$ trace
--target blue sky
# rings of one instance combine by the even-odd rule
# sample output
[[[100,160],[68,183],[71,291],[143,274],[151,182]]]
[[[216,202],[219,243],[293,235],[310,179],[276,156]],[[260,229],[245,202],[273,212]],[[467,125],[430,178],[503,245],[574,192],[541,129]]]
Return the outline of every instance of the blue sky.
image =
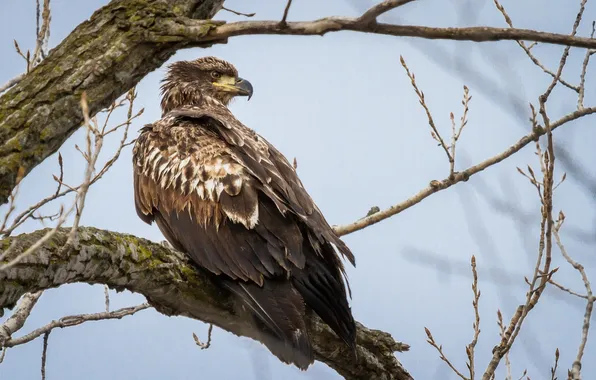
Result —
[[[449,112],[459,117],[464,83],[472,94],[468,124],[459,143],[457,168],[464,169],[502,151],[529,131],[529,107],[551,82],[514,42],[485,43],[434,41],[343,32],[319,37],[242,36],[208,49],[188,49],[177,53],[170,61],[215,55],[230,61],[256,87],[252,101],[238,100],[231,107],[236,116],[279,148],[289,158],[297,157],[299,176],[331,224],[347,224],[365,215],[371,206],[387,207],[410,197],[434,179],[446,178],[449,168],[443,152],[431,138],[426,117],[398,60],[402,55],[412,70],[444,137],[450,133]],[[477,256],[480,279],[481,336],[477,348],[477,368],[484,370],[497,339],[496,310],[500,309],[508,321],[518,304],[525,301],[524,276],[530,276],[538,246],[539,202],[532,187],[515,169],[538,163],[531,145],[508,160],[381,223],[345,237],[357,258],[357,268],[348,268],[353,294],[353,313],[366,326],[390,332],[395,339],[411,344],[411,350],[398,357],[416,379],[455,379],[427,342],[423,327],[428,327],[458,369],[465,371],[465,345],[471,340],[473,315],[469,261],[472,254]],[[340,377],[320,362],[305,373],[277,361],[259,344],[214,328],[212,347],[202,351],[193,344],[192,331],[204,339],[208,325],[182,317],[168,318],[150,309],[119,321],[97,322],[59,331],[51,334],[47,368],[47,380],[240,378],[247,379],[332,379]],[[557,346],[561,351],[561,378],[576,356],[585,304],[550,288],[533,311],[511,353],[513,376],[518,379],[525,368],[532,379],[547,378]],[[135,216],[132,188],[131,152],[129,148],[110,172],[90,190],[81,224],[134,234],[156,241],[164,240],[156,227],[146,225]],[[570,173],[568,180],[555,193],[555,210],[563,209],[567,217],[562,237],[570,254],[585,265],[588,275],[596,278],[595,198],[584,178]],[[428,0],[410,4],[383,17],[383,21],[434,26],[506,25],[491,0]],[[34,47],[35,1],[0,1],[0,84],[25,70],[24,62],[13,50],[13,38],[25,49]],[[67,314],[96,312],[103,309],[103,287],[77,284],[44,293],[22,333]],[[576,2],[504,0],[504,4],[517,27],[569,33],[578,8]],[[595,181],[593,143],[596,139],[593,119],[585,118],[557,130],[554,138]],[[51,47],[59,43],[72,29],[108,1],[53,0]],[[367,0],[299,1],[293,3],[288,20],[306,20],[332,15],[355,16],[373,3]],[[0,369],[0,379],[38,379],[42,340],[9,350]],[[18,204],[22,208],[48,195],[54,188],[52,174],[58,169],[55,155],[37,167],[24,181]],[[132,132],[160,117],[158,84],[164,74],[165,65],[139,82],[137,105],[146,109],[132,128]],[[73,145],[83,142],[84,132],[79,130],[59,149],[64,157],[66,182],[77,183],[85,167]],[[226,7],[256,14],[257,19],[280,19],[286,1],[254,2],[228,0]],[[560,87],[553,95],[549,108],[553,119],[575,110],[576,94]],[[578,276],[556,252],[553,265],[561,267],[555,279],[581,292],[583,288]],[[584,51],[573,50],[563,75],[577,84]],[[540,45],[533,50],[554,71],[563,48]],[[143,302],[142,295],[112,292],[112,309]],[[588,35],[596,7],[588,3],[580,35]],[[584,379],[596,377],[596,369],[591,360],[584,360]],[[106,141],[103,160],[116,148],[120,135]],[[596,103],[594,86],[587,86],[586,104]],[[593,338],[585,352],[586,359],[596,357]],[[244,19],[223,11],[215,18],[229,20]],[[30,221],[19,232],[35,231],[39,225]],[[590,85],[596,79],[591,71],[586,80]]]

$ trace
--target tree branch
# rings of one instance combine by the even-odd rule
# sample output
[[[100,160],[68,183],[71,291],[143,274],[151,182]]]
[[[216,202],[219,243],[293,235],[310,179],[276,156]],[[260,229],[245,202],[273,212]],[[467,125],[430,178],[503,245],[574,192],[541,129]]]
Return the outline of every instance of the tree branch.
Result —
[[[22,328],[25,322],[29,316],[33,308],[36,304],[42,293],[41,291],[37,291],[37,292],[25,294],[25,295],[15,311],[0,327],[0,348],[5,347],[5,343],[11,339],[11,335]],[[0,316],[3,314],[0,311]]]
[[[18,338],[11,338],[4,343],[4,347],[8,348],[20,345],[25,344],[43,335],[51,333],[55,328],[65,328],[79,325],[91,321],[99,321],[113,319],[121,319],[126,316],[132,315],[138,312],[146,309],[150,307],[148,303],[144,303],[136,306],[123,308],[110,312],[109,311],[90,314],[70,315],[51,322],[25,335]]]
[[[533,141],[546,134],[547,130],[542,127],[538,126],[528,134],[524,136],[514,144],[504,151],[479,163],[440,181],[436,180],[431,181],[430,185],[406,200],[395,205],[349,224],[341,226],[334,226],[335,232],[341,236],[360,230],[384,220],[401,212],[417,204],[433,194],[451,187],[458,183],[467,181],[471,176],[480,172],[502,161],[516,153]],[[564,116],[560,119],[550,123],[550,129],[553,130],[567,123],[584,116],[596,113],[596,107],[592,107],[576,111]]]
[[[92,284],[105,284],[117,290],[128,290],[143,294],[151,305],[164,315],[180,315],[211,323],[234,334],[258,340],[258,330],[254,327],[252,318],[235,303],[235,298],[231,297],[213,282],[210,276],[192,267],[182,254],[170,250],[160,245],[133,236],[90,228],[79,227],[79,244],[62,249],[70,233],[70,228],[62,228],[38,250],[13,267],[0,272],[0,307],[13,307],[23,294],[56,287],[66,284],[80,282]],[[413,379],[396,358],[393,352],[409,350],[409,346],[395,341],[388,333],[369,329],[359,324],[357,333],[358,357],[354,360],[348,349],[332,331],[315,316],[309,319],[309,332],[313,338],[316,359],[327,364],[347,379]],[[4,248],[14,243],[14,248],[5,260],[10,260],[36,241],[47,231],[42,230],[0,241]]]
[[[365,23],[358,18],[338,17],[329,17],[312,21],[300,22],[288,22],[281,27],[277,21],[242,21],[222,24],[203,34],[205,27],[209,22],[199,20],[169,19],[160,19],[164,24],[155,28],[155,32],[166,32],[164,36],[204,43],[209,42],[216,43],[223,42],[230,37],[245,35],[295,35],[299,36],[322,35],[330,32],[345,31],[353,31],[365,33],[403,37],[479,42],[487,42],[505,40],[515,41],[522,40],[532,41],[558,45],[592,49],[596,48],[596,40],[591,38],[573,36],[526,29],[486,27],[431,27],[412,25],[398,25],[383,23]]]

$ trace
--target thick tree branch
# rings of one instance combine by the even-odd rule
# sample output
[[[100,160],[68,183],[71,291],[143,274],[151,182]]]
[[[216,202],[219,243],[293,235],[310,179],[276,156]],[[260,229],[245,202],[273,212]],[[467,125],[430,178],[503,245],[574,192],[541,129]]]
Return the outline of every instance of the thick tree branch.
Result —
[[[194,269],[183,256],[160,245],[129,235],[81,227],[79,231],[79,246],[62,249],[71,229],[62,228],[41,248],[10,269],[0,271],[0,307],[13,307],[23,294],[56,287],[69,283],[82,282],[93,284],[105,284],[118,290],[124,289],[143,294],[151,305],[165,315],[181,315],[211,323],[234,334],[248,337],[258,340],[258,333],[250,317],[234,303],[235,301],[214,284],[210,276]],[[394,356],[394,351],[406,351],[409,346],[396,342],[388,333],[369,329],[358,323],[358,357],[356,361],[334,333],[314,315],[309,322],[309,332],[313,336],[316,359],[326,363],[347,379],[412,379]],[[4,248],[15,242],[14,248],[5,260],[10,260],[40,238],[46,232],[43,230],[6,239],[0,242]]]

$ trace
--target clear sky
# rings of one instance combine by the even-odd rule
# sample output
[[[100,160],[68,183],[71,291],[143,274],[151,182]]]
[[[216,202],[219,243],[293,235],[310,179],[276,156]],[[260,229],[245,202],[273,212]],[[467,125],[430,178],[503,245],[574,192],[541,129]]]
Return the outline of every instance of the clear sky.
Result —
[[[449,172],[444,153],[431,138],[426,117],[400,64],[400,54],[406,59],[445,138],[450,132],[449,112],[461,115],[462,86],[467,84],[472,95],[468,124],[459,143],[457,168],[463,169],[502,151],[529,131],[528,102],[534,102],[551,80],[512,42],[486,43],[431,41],[343,32],[319,37],[242,36],[208,49],[190,49],[178,52],[172,61],[214,54],[235,64],[243,78],[249,79],[256,89],[250,103],[241,98],[231,106],[236,116],[279,148],[289,158],[297,157],[299,176],[331,224],[347,224],[365,215],[372,205],[385,208],[408,198],[434,179],[443,179]],[[469,259],[476,254],[480,278],[481,337],[477,347],[477,367],[483,371],[498,339],[495,310],[500,309],[508,321],[517,306],[525,300],[524,276],[530,277],[538,247],[539,203],[533,187],[515,169],[538,163],[531,145],[506,161],[379,224],[345,237],[357,258],[357,267],[348,270],[353,292],[353,313],[366,326],[390,332],[395,339],[411,344],[411,350],[398,357],[416,379],[455,379],[425,338],[424,327],[428,327],[451,360],[464,372],[466,356],[464,347],[472,338],[473,311]],[[214,329],[212,347],[201,351],[192,340],[192,332],[205,339],[208,325],[182,317],[170,318],[151,310],[117,321],[104,321],[56,331],[49,338],[47,380],[109,379],[332,379],[340,377],[320,362],[305,373],[277,361],[258,343]],[[561,351],[561,379],[577,353],[585,304],[555,289],[548,289],[530,316],[511,353],[513,377],[518,379],[525,368],[532,379],[547,379],[557,346]],[[563,209],[567,217],[563,238],[570,254],[582,263],[596,282],[596,200],[589,183],[596,183],[593,146],[596,136],[593,116],[556,130],[555,139],[587,173],[587,177],[572,173],[556,192],[555,210]],[[89,193],[82,224],[141,236],[156,241],[164,240],[156,227],[147,226],[136,217],[133,201],[130,148],[108,174]],[[491,0],[426,0],[405,6],[385,16],[384,21],[435,26],[506,25]],[[24,61],[14,52],[13,38],[25,49],[33,47],[35,36],[35,1],[0,0],[0,84],[24,71]],[[102,311],[103,287],[79,284],[45,292],[21,334],[67,314]],[[580,1],[503,0],[516,26],[569,34]],[[108,0],[53,0],[51,47],[56,45],[74,28]],[[41,339],[8,351],[0,370],[1,380],[38,380],[42,343]],[[296,0],[291,8],[289,20],[307,20],[330,15],[356,16],[373,2],[366,0]],[[24,181],[18,205],[22,208],[50,194],[57,165],[55,155],[37,167]],[[165,72],[162,66],[139,83],[137,105],[146,109],[131,131],[159,118],[159,82]],[[280,19],[286,1],[228,1],[226,7],[256,14],[256,19]],[[73,145],[83,142],[84,133],[80,130],[60,148],[65,162],[65,180],[75,184],[85,168]],[[576,109],[576,93],[558,88],[550,105],[553,119]],[[554,278],[580,292],[584,289],[576,272],[567,265],[556,250],[554,265],[562,267]],[[574,50],[564,73],[566,79],[577,84],[584,50]],[[593,338],[585,351],[584,379],[596,378],[596,343]],[[533,50],[554,71],[563,48],[539,46]],[[141,295],[111,292],[112,309],[144,302]],[[596,5],[589,1],[580,34],[589,35],[591,21],[596,18]],[[596,103],[594,67],[587,77],[586,105]],[[103,160],[113,152],[121,136],[112,136],[105,144]],[[230,20],[244,19],[223,11],[216,18]],[[30,221],[19,232],[29,232],[40,226]],[[502,365],[498,378],[505,378]]]

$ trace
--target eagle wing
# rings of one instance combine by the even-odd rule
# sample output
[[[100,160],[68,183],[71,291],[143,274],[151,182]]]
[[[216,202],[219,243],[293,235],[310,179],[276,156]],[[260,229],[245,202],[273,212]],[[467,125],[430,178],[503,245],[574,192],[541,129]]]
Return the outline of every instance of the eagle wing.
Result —
[[[289,211],[299,217],[300,221],[308,226],[309,231],[316,239],[318,244],[333,243],[342,255],[355,265],[355,259],[352,253],[345,243],[337,236],[305,189],[294,168],[285,157],[275,147],[235,118],[227,108],[223,107],[197,108],[187,107],[170,112],[171,116],[183,120],[200,120],[209,124],[210,128],[228,143],[235,161],[241,163],[244,167],[259,183],[260,190],[272,200],[280,212],[285,215]]]

